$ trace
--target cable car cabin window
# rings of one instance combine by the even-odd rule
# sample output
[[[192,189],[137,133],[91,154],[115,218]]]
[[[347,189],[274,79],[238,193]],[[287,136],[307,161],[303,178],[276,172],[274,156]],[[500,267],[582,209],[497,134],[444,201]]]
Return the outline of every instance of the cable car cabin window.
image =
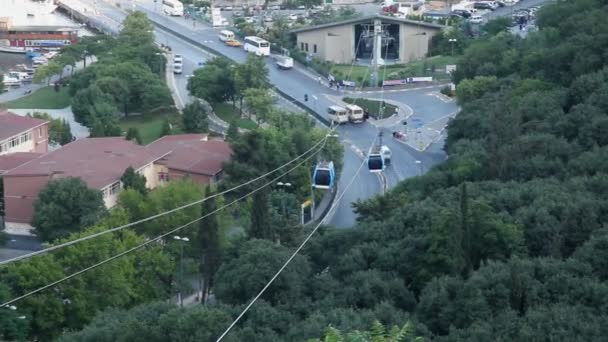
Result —
[[[370,171],[382,171],[383,169],[383,163],[382,156],[378,155],[373,155],[375,156],[369,156],[368,161],[368,167]]]
[[[328,170],[324,170],[318,169],[315,173],[315,175],[314,184],[318,186],[330,186],[331,181],[330,177],[330,171]]]

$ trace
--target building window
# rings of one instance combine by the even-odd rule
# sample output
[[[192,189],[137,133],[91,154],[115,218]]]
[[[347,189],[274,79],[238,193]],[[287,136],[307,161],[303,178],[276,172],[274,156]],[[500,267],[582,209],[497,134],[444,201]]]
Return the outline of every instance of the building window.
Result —
[[[158,180],[162,182],[166,182],[169,181],[169,173],[167,172],[159,172],[158,175]]]
[[[8,143],[9,147],[10,148],[11,148],[15,147],[19,145],[19,139],[18,137],[14,137],[10,139]]]
[[[315,44],[313,44],[313,51],[316,55],[317,51],[317,45]]]
[[[38,129],[38,133],[39,137],[43,137],[43,128],[41,127],[39,128]]]
[[[8,151],[7,143],[3,143],[1,144],[0,145],[0,153]]]
[[[304,43],[301,42],[301,50],[304,50]]]
[[[121,190],[121,184],[120,182],[116,182],[111,185],[103,190],[103,196],[104,198],[118,194]]]
[[[20,136],[20,143],[26,143],[26,142],[31,140],[31,133],[29,132],[27,133],[25,133]]]

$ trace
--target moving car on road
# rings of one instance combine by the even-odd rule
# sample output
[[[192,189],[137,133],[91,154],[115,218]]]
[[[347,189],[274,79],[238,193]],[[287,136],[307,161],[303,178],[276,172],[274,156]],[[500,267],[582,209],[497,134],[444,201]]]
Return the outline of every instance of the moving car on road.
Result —
[[[285,70],[293,68],[294,63],[293,58],[292,58],[288,56],[283,56],[279,55],[275,57],[276,63],[279,68]]]
[[[227,46],[236,47],[240,47],[243,45],[238,41],[233,39],[231,40],[224,41]]]

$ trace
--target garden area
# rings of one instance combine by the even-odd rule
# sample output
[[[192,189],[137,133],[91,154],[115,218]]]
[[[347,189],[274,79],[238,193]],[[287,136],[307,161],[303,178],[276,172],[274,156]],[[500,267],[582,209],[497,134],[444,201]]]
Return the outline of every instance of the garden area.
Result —
[[[398,111],[398,107],[388,103],[384,101],[380,101],[360,98],[356,98],[344,97],[342,100],[347,103],[357,105],[365,111],[369,113],[369,115],[375,119],[380,119],[380,113],[382,113],[382,117],[385,118],[389,117]]]
[[[118,123],[118,125],[123,132],[127,132],[130,128],[136,128],[139,132],[143,145],[148,144],[162,136],[165,129],[165,123],[168,119],[171,128],[170,131],[171,134],[178,134],[182,132],[179,123],[181,119],[178,113],[174,112],[169,113],[165,112],[163,113],[151,113],[140,115],[129,116],[121,119]]]
[[[253,121],[249,119],[241,117],[240,113],[238,108],[233,107],[233,105],[228,103],[220,103],[214,106],[214,110],[216,115],[223,120],[228,123],[235,121],[237,125],[237,127],[250,130],[256,129],[258,125]]]
[[[20,109],[62,109],[70,106],[70,102],[71,98],[67,87],[63,87],[59,88],[59,91],[55,91],[54,88],[49,86],[40,89],[27,96],[11,101],[0,104],[0,106],[7,108]]]
[[[456,63],[458,57],[439,55],[404,64],[398,64],[382,66],[379,68],[380,80],[389,80],[404,79],[408,77],[426,77],[431,76],[436,80],[449,80],[451,76],[445,72],[446,65],[452,65]],[[353,81],[357,82],[357,86],[370,86],[370,79],[372,68],[368,65],[336,65],[330,66],[330,73],[337,79]]]

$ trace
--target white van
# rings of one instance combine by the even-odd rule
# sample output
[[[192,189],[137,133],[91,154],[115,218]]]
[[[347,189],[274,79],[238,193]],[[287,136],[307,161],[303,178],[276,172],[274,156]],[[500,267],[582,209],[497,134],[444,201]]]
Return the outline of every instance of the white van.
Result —
[[[330,121],[333,123],[341,124],[349,121],[348,113],[347,113],[346,109],[339,106],[331,105],[333,106],[329,106],[327,110]]]
[[[382,145],[380,151],[381,154],[384,161],[385,166],[386,166],[390,165],[391,161],[392,154],[390,149],[386,145]]]
[[[224,42],[228,41],[235,40],[235,35],[232,31],[228,30],[223,30],[219,33],[218,37],[220,41]]]
[[[364,120],[364,112],[362,108],[356,105],[347,105],[346,108],[349,120],[352,122],[363,122]]]

